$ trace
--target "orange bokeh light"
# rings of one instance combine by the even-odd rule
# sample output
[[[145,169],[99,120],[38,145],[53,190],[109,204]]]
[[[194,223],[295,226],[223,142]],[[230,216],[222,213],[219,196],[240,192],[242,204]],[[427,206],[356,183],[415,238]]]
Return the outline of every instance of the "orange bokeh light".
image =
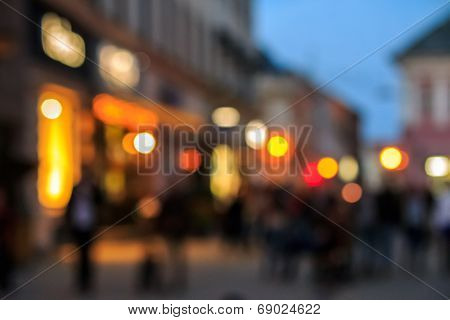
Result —
[[[320,159],[317,166],[318,172],[323,178],[327,179],[331,179],[337,175],[338,171],[338,164],[336,160],[330,157],[327,157]]]
[[[122,140],[122,146],[125,151],[129,154],[133,155],[137,154],[137,151],[134,146],[134,139],[136,135],[136,133],[131,132],[126,134],[125,134]]]
[[[156,128],[158,122],[158,118],[156,114],[150,110],[138,104],[119,99],[107,94],[98,94],[93,101],[93,112],[96,118],[109,125],[124,127],[131,131],[139,131],[143,126]]]
[[[394,170],[397,171],[401,171],[406,169],[409,165],[410,159],[408,153],[402,150],[400,150],[401,154],[402,155],[400,165]]]
[[[194,148],[190,149],[185,149],[180,152],[179,157],[179,166],[182,170],[192,172],[196,170],[200,167],[202,159],[202,155],[195,149]]]
[[[345,184],[341,191],[341,195],[344,200],[345,201],[349,203],[355,203],[359,201],[361,199],[363,191],[360,185],[356,183],[347,183],[349,184]]]

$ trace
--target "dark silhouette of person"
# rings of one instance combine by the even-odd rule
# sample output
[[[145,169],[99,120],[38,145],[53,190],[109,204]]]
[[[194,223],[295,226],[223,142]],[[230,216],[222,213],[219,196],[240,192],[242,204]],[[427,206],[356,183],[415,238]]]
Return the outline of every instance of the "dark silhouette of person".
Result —
[[[75,242],[79,250],[79,259],[77,267],[77,282],[78,286],[81,291],[88,291],[92,285],[92,264],[90,255],[94,234],[97,224],[97,207],[101,200],[100,192],[94,183],[88,169],[83,169],[83,175],[81,181],[73,190],[72,196],[68,206],[68,216],[70,228]]]
[[[187,284],[187,259],[184,247],[184,243],[190,229],[190,223],[189,216],[190,208],[188,208],[188,196],[187,191],[179,189],[174,189],[163,202],[160,216],[158,218],[158,223],[159,229],[166,241],[168,249],[169,258],[173,272],[171,282],[172,287],[176,289],[183,289]]]
[[[236,245],[240,243],[242,239],[244,229],[243,222],[244,224],[243,217],[243,208],[244,206],[242,196],[237,196],[233,201],[227,211],[224,218],[224,222],[223,229],[226,240],[230,242],[231,244]]]
[[[410,188],[406,197],[405,210],[403,220],[403,224],[405,228],[405,234],[407,241],[409,251],[410,263],[410,267],[414,270],[423,267],[423,263],[424,258],[427,227],[428,223],[427,219],[428,215],[427,210],[428,206],[428,201],[426,192],[417,188]]]
[[[393,252],[394,238],[399,229],[403,210],[402,200],[402,196],[399,191],[394,190],[391,186],[387,185],[375,197],[376,218],[377,248],[382,254],[389,258],[392,258]],[[388,261],[383,258],[381,263],[385,268],[390,265]]]

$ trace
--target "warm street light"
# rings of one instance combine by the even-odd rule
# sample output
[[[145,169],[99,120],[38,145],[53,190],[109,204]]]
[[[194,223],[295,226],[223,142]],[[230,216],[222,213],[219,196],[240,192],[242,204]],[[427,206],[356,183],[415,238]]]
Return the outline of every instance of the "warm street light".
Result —
[[[402,154],[400,150],[398,148],[394,147],[384,147],[380,153],[379,159],[382,166],[387,169],[390,170],[394,170],[398,168],[401,164],[402,160]]]

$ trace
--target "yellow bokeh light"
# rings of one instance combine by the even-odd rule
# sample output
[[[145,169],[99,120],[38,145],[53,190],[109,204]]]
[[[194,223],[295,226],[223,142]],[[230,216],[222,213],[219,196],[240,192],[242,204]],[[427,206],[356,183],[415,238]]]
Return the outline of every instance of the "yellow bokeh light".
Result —
[[[317,167],[318,172],[323,178],[327,179],[331,179],[336,176],[336,175],[338,171],[338,164],[336,160],[330,157],[326,157],[319,160]]]
[[[60,102],[56,99],[51,98],[53,99],[47,99],[42,102],[41,107],[41,111],[44,116],[45,117],[49,119],[56,119],[61,115],[62,111],[62,106]]]
[[[359,172],[359,166],[357,160],[352,156],[345,156],[340,159],[339,164],[339,172],[338,174],[340,179],[345,182],[350,182],[356,180],[358,176]]]
[[[212,166],[210,182],[210,189],[213,195],[219,200],[223,202],[228,202],[238,195],[241,183],[241,180],[234,151],[229,146],[225,145],[219,145],[213,150],[212,157]]]
[[[283,137],[278,135],[270,138],[267,144],[267,149],[270,155],[274,156],[275,157],[281,157],[286,155],[289,149],[289,145],[288,141]]]
[[[78,98],[75,92],[59,86],[53,85],[46,85],[43,89],[39,98],[38,107],[38,154],[39,158],[38,171],[38,198],[41,205],[46,208],[53,209],[61,209],[65,207],[69,201],[74,183],[76,183],[79,172],[80,160],[78,153],[79,149],[77,146],[79,133],[76,129],[76,110],[78,106]],[[62,213],[64,211],[46,211],[50,214]]]
[[[433,177],[444,177],[448,175],[450,171],[450,161],[447,157],[443,156],[434,156],[426,159],[425,166],[425,171],[428,176]]]
[[[136,150],[138,152],[142,154],[147,154],[151,153],[154,149],[156,145],[156,141],[154,136],[150,133],[146,132],[141,132],[143,133],[138,133],[134,138],[133,143]]]
[[[381,150],[379,158],[380,162],[383,167],[389,170],[393,170],[397,169],[400,165],[402,161],[402,154],[400,150],[398,148],[394,147],[387,147]]]
[[[260,149],[265,143],[267,139],[267,128],[263,121],[257,120],[253,120],[248,123],[245,130],[245,137],[247,145],[251,148],[256,149]]]
[[[215,109],[213,113],[212,114],[212,120],[217,126],[222,127],[233,127],[237,125],[239,123],[240,117],[239,111],[232,107],[221,107],[216,109]]]

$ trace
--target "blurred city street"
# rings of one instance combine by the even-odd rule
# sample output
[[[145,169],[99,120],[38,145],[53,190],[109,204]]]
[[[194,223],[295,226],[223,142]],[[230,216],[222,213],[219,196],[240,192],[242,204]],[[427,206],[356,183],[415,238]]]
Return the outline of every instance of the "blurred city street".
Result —
[[[0,0],[0,299],[449,299],[450,289],[450,2],[443,0],[413,1],[305,0]]]
[[[110,299],[278,299],[380,299],[440,299],[441,296],[403,271],[393,267],[391,275],[359,279],[357,278],[349,282],[319,285],[311,281],[311,264],[307,257],[303,259],[299,278],[293,281],[281,282],[274,279],[262,279],[260,263],[261,255],[256,250],[250,254],[244,252],[240,249],[223,248],[224,244],[216,239],[210,239],[206,241],[191,240],[187,243],[189,259],[189,279],[186,288],[173,290],[165,288],[143,291],[139,289],[137,275],[138,265],[130,255],[122,259],[127,261],[100,262],[95,268],[98,275],[94,290],[86,295],[72,290],[73,284],[73,265],[69,263],[61,263],[26,286],[17,293],[8,298],[13,299],[40,299],[43,295],[48,299],[93,299],[97,298]],[[450,294],[450,278],[440,272],[431,272],[425,275],[420,274],[421,278],[434,288],[447,295]],[[58,256],[49,256],[27,270],[23,270],[17,278],[17,285],[21,284],[35,276],[34,272],[45,269],[57,260]],[[121,250],[135,252],[136,243],[128,243]],[[103,245],[111,240],[103,240]]]

